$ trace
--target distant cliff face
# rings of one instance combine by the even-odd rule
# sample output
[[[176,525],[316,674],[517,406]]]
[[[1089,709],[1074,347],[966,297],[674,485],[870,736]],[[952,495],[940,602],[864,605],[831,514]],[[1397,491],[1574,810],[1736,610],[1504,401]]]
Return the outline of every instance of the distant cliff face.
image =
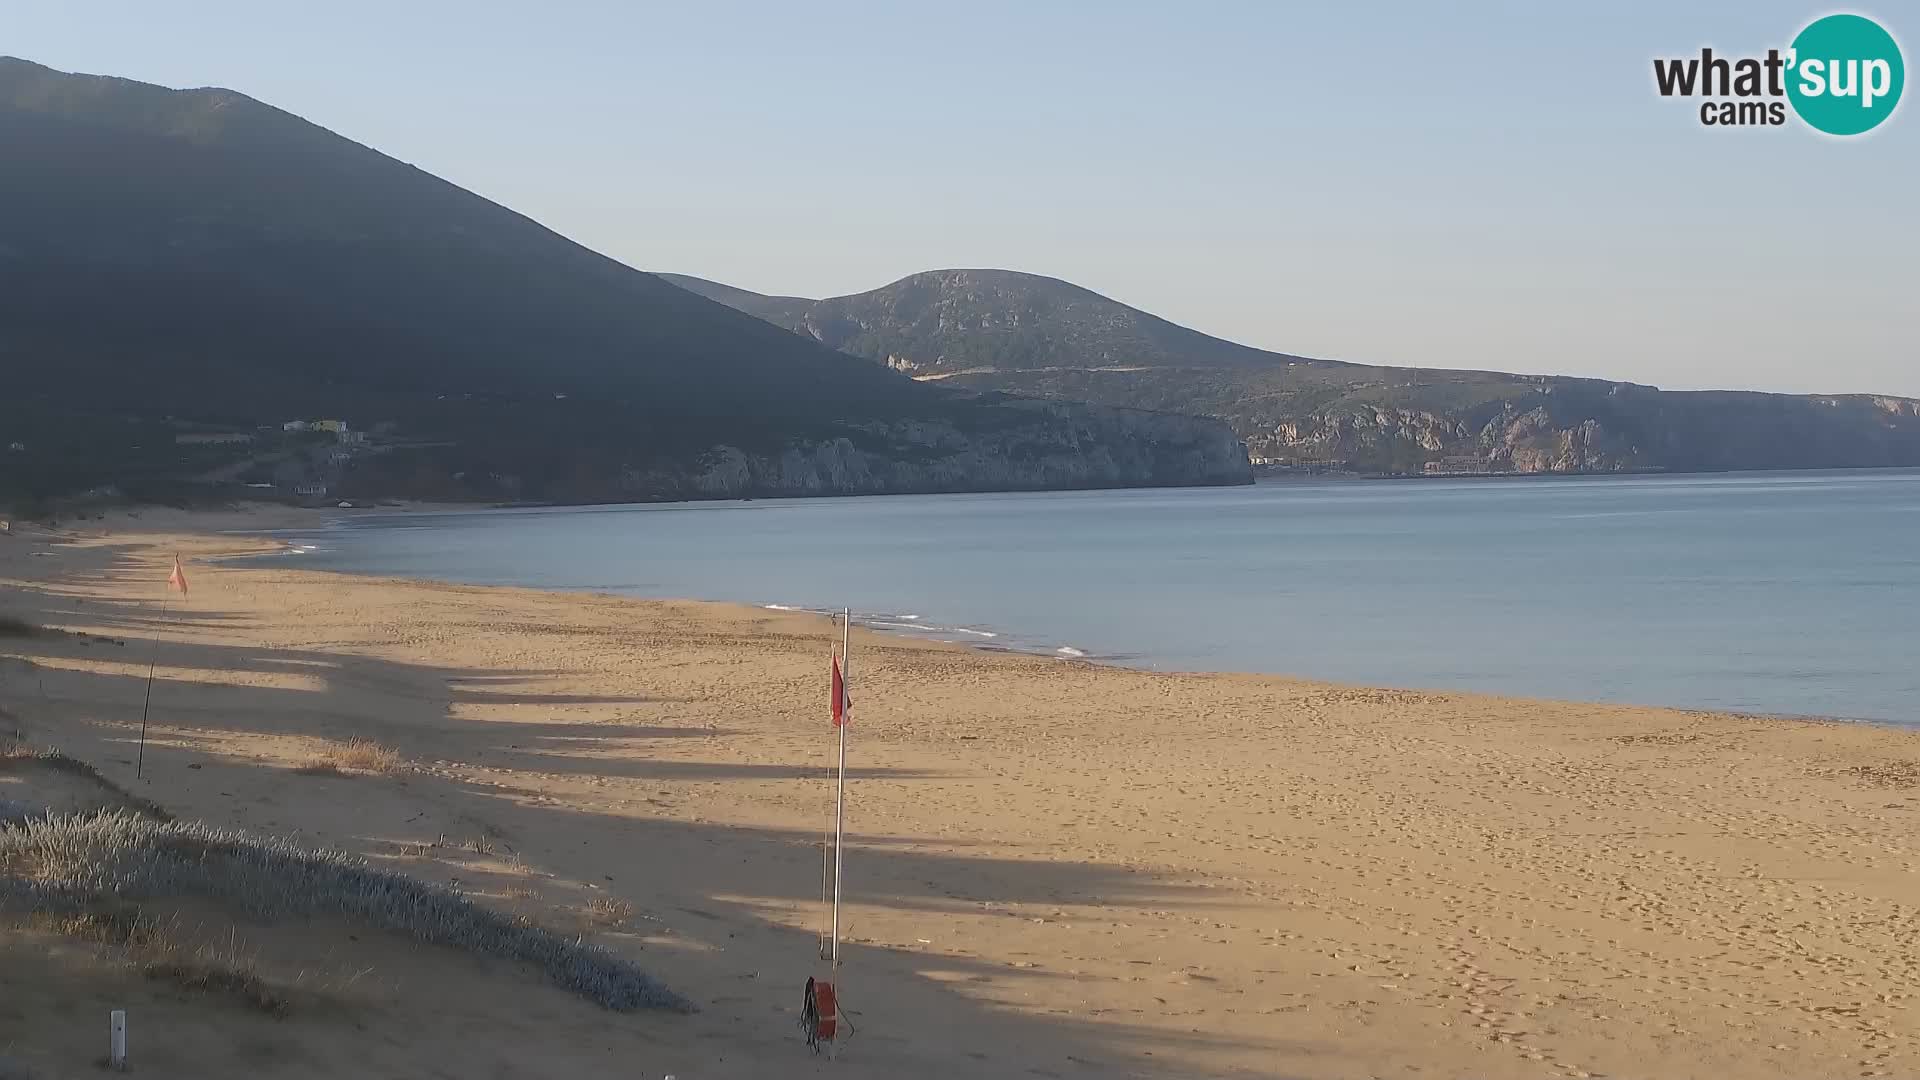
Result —
[[[1077,403],[984,395],[939,417],[902,419],[845,419],[823,423],[805,437],[693,442],[698,433],[672,452],[640,454],[613,443],[591,453],[541,454],[538,446],[506,430],[493,440],[401,446],[359,457],[321,480],[342,497],[367,498],[396,495],[440,500],[579,503],[721,498],[1249,484],[1254,480],[1245,445],[1221,421]]]
[[[1065,282],[1006,271],[955,270],[918,274],[872,292],[824,300],[765,296],[670,274],[666,280],[920,379],[954,387],[1218,417],[1228,423],[1257,461],[1275,467],[1310,467],[1402,474],[1874,467],[1920,465],[1920,401],[1895,397],[1778,395],[1729,392],[1669,392],[1634,384],[1575,378],[1333,363],[1251,349],[1189,330]]]
[[[1341,463],[1393,471],[1421,471],[1429,474],[1514,473],[1579,473],[1660,470],[1693,471],[1911,466],[1920,463],[1920,401],[1867,396],[1813,397],[1726,392],[1666,392],[1634,385],[1546,379],[1528,393],[1442,412],[1342,403],[1291,416],[1252,420],[1246,435],[1254,459],[1275,464]]]
[[[692,466],[627,470],[618,480],[622,495],[635,498],[781,496],[994,490],[1037,490],[1104,487],[1251,484],[1252,480],[1246,449],[1224,423],[1128,410],[1036,401],[1006,402],[1007,410],[1027,414],[1031,421],[995,430],[966,432],[947,422],[864,423],[850,435],[795,445],[778,452],[751,452],[732,446],[716,446]]]
[[[1463,473],[1608,472],[1654,468],[1647,454],[1590,418],[1563,427],[1544,406],[1521,412],[1503,411],[1478,427],[1466,418],[1419,411],[1381,409],[1376,407],[1318,413],[1278,422],[1253,438],[1253,455],[1264,462],[1280,464],[1336,463],[1345,466],[1431,473]]]

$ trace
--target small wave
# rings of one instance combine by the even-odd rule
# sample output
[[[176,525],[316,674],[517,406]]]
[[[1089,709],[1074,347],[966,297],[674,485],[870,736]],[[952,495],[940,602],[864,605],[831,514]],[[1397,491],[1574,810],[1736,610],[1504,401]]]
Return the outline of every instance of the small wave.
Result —
[[[1071,646],[1061,646],[1054,650],[1056,654],[1066,658],[1084,658],[1088,656],[1087,652]]]
[[[950,632],[955,632],[986,639],[995,639],[999,637],[999,633],[963,627],[953,627],[951,628],[931,628],[935,629],[944,629]]]
[[[929,632],[935,629],[918,623],[885,621],[871,621],[862,624],[870,628],[879,629],[888,629],[908,631]]]
[[[760,605],[762,609],[783,612],[810,614],[838,619],[842,613],[840,609],[820,608],[797,605],[789,605],[768,603]]]

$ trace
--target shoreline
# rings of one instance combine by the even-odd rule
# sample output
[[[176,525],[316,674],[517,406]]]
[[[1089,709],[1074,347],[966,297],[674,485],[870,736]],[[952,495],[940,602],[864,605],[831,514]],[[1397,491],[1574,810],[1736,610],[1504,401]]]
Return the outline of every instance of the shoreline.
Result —
[[[986,658],[1002,657],[1043,661],[1146,676],[1204,679],[1260,680],[1346,691],[1472,698],[1561,707],[1651,711],[1743,721],[1869,728],[1920,735],[1920,725],[1868,718],[1704,708],[1682,705],[1537,696],[1490,689],[1341,682],[1310,674],[1204,669],[1160,669],[1129,662],[1126,655],[1060,655],[1060,650],[928,637],[927,631],[955,632],[997,638],[1014,631],[930,626],[919,632],[911,626],[873,625],[873,620],[915,619],[923,615],[854,612],[855,627],[879,638],[936,649],[959,650]],[[253,544],[248,550],[207,549],[195,557],[206,565],[245,564],[269,558],[289,558],[301,552],[286,534],[300,531],[329,530],[348,521],[335,507],[286,507],[269,504],[247,504],[225,511],[187,510],[154,507],[102,516],[84,527],[65,529],[42,527],[44,537],[65,541],[130,537],[157,550],[165,537],[224,543],[234,537]],[[329,568],[309,569],[289,562],[271,569],[338,578],[366,586],[403,585],[434,589],[510,592],[559,600],[585,598],[644,606],[703,607],[745,618],[767,614],[824,620],[837,627],[838,612],[796,605],[682,596],[646,596],[594,586],[567,588],[496,582],[483,583]],[[371,515],[390,517],[462,515],[501,509],[578,509],[570,506],[468,508],[460,504],[417,503],[369,510]],[[210,527],[213,521],[251,522],[265,516],[276,523],[254,528]],[[16,528],[15,537],[33,536]],[[298,519],[321,517],[315,524]]]
[[[1200,669],[1160,669],[1129,662],[1127,655],[1061,655],[1059,650],[930,637],[909,627],[874,625],[872,621],[923,616],[854,612],[855,627],[878,637],[932,648],[955,649],[983,656],[1027,659],[1149,676],[1267,680],[1347,691],[1486,699],[1553,706],[1655,711],[1684,715],[1710,715],[1740,721],[1868,728],[1920,735],[1920,725],[1868,718],[1701,708],[1685,705],[1536,696],[1489,689],[1339,682],[1310,674]],[[225,511],[150,509],[102,516],[89,528],[68,530],[75,536],[183,536],[207,541],[257,537],[254,548],[241,551],[211,551],[199,556],[212,566],[299,555],[298,547],[285,536],[296,531],[330,530],[349,521],[334,507],[286,507],[269,504],[247,504]],[[274,569],[336,577],[375,587],[385,584],[486,591],[501,590],[560,599],[582,597],[644,605],[705,607],[747,618],[766,613],[824,620],[837,626],[838,612],[795,605],[682,596],[645,596],[598,587],[556,588],[500,582],[479,583],[333,569],[310,569],[289,563]],[[461,504],[411,503],[368,510],[368,516],[392,517],[462,515],[505,509],[578,509],[570,506],[468,508]],[[251,522],[260,516],[276,523],[254,528],[210,527],[212,520]],[[949,627],[927,628],[996,638],[1012,631]]]
[[[1136,650],[1088,651],[1071,642],[1053,645],[1015,628],[993,625],[979,627],[919,622],[928,616],[914,612],[854,611],[855,625],[873,632],[902,639],[952,645],[991,655],[1012,655],[1148,673],[1174,675],[1215,675],[1272,678],[1354,688],[1429,694],[1467,694],[1521,700],[1714,713],[1746,719],[1822,724],[1863,725],[1903,731],[1920,731],[1920,722],[1871,717],[1721,708],[1668,702],[1540,695],[1504,689],[1336,679],[1309,672],[1265,672],[1223,668],[1156,667]],[[470,508],[449,504],[417,504],[402,508],[369,508],[354,517],[343,515],[335,508],[315,508],[309,512],[323,517],[318,523],[301,527],[223,530],[223,534],[271,537],[279,546],[229,557],[236,559],[284,558],[286,569],[306,570],[293,560],[313,549],[296,543],[289,533],[342,530],[356,520],[401,519],[414,516],[468,516],[504,510],[572,510],[578,507],[559,506]],[[761,610],[838,618],[839,611],[769,600],[716,599],[689,595],[649,595],[600,586],[544,586],[503,581],[465,582],[429,577],[413,578],[346,569],[319,568],[311,571],[375,580],[385,578],[481,588],[527,589],[559,594],[605,596],[666,603],[686,602],[737,606],[744,611]]]
[[[1736,1075],[1793,1080],[1829,1067],[1905,1076],[1920,1062],[1920,945],[1913,938],[1920,732],[1848,723],[1786,723],[1718,713],[1349,686],[1271,676],[1163,673],[944,645],[855,628],[845,988],[862,1029],[833,1068],[851,1078],[1072,1071],[1145,1078],[1430,1075],[1486,1077]],[[501,969],[462,969],[429,946],[384,947],[374,958],[379,1006],[354,996],[255,1033],[294,1060],[335,1061],[346,1045],[394,1074],[619,1075],[642,1071],[741,1079],[792,1071],[805,1052],[791,1026],[819,927],[820,827],[831,807],[825,619],[746,606],[439,583],[216,561],[266,541],[207,530],[242,519],[164,512],[69,536],[0,539],[0,613],[70,633],[0,639],[0,704],[38,746],[53,746],[182,818],[359,854],[613,949],[703,1006],[694,1016],[614,1017]],[[311,760],[353,738],[391,750],[393,771],[345,776],[310,771]],[[304,971],[325,961],[297,928],[247,925],[243,941]],[[147,652],[159,650],[143,779],[133,767]],[[187,556],[191,599],[155,619],[174,549]],[[200,1075],[273,1075],[272,1069],[213,1063],[231,1042],[208,1035]],[[230,1024],[218,1011],[146,1037],[156,1047],[190,1024]]]
[[[1002,637],[1020,637],[1020,631],[928,623],[915,626],[925,615],[911,612],[853,612],[855,626],[902,639],[953,645],[992,654],[996,653],[1088,663],[1140,671],[1162,670],[1129,663],[1132,653],[1108,654],[1089,653],[1069,643],[1058,646],[995,644]],[[370,580],[387,579],[483,588],[507,588],[566,594],[604,596],[656,602],[713,604],[838,619],[839,611],[765,600],[745,601],[674,595],[642,595],[602,586],[558,587],[502,582],[467,582],[436,578],[419,578],[342,569],[320,568],[309,572],[338,574]],[[271,539],[278,546],[221,557],[225,560],[291,559],[315,550],[299,543],[291,534],[335,530],[354,520],[339,514],[336,508],[315,508],[331,516],[312,527],[221,530],[219,535],[258,536]],[[387,513],[386,508],[372,509],[361,520],[389,517],[467,515],[509,510],[568,510],[580,507],[561,505],[496,506],[472,509],[435,503],[407,511]],[[938,634],[960,634],[964,638],[941,638]],[[285,569],[306,569],[289,561]]]

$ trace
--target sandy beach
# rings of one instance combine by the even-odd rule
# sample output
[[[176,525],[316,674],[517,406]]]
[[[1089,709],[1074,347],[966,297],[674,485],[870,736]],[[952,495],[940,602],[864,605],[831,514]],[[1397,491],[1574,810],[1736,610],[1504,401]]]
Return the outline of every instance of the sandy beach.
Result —
[[[139,1071],[148,1076],[1207,1077],[1856,1077],[1920,1073],[1913,995],[1920,986],[1920,733],[1880,727],[1335,685],[1268,677],[1151,673],[855,633],[844,996],[854,1029],[833,1061],[809,1057],[796,1024],[803,982],[817,971],[822,830],[831,808],[826,619],[736,606],[395,581],[214,560],[266,542],[220,531],[314,521],[295,510],[197,514],[157,510],[0,537],[0,613],[55,632],[0,638],[0,720],[175,815],[355,853],[615,949],[699,1005],[697,1014],[608,1012],[511,965],[326,923],[271,924],[200,913],[266,976],[297,987],[297,1008],[275,1018],[139,978],[102,949],[9,924],[0,931],[0,1049],[45,1076],[92,1075],[110,1008],[129,1008]],[[312,767],[353,739],[391,749],[398,760],[369,770]],[[157,665],[142,778],[133,775],[148,662]],[[161,609],[174,552],[186,561],[191,597]],[[0,799],[59,796],[3,773]]]

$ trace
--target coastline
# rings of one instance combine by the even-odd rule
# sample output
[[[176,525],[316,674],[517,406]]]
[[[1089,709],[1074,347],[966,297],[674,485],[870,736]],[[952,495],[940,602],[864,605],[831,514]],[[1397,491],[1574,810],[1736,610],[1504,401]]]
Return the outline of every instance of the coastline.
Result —
[[[1018,629],[925,623],[926,616],[915,612],[853,611],[855,626],[902,639],[956,645],[985,652],[1084,662],[1145,671],[1160,670],[1133,663],[1132,654],[1092,654],[1070,643],[1056,645],[1032,644]],[[538,591],[604,596],[670,603],[709,603],[755,610],[838,618],[838,610],[789,604],[769,599],[735,601],[693,596],[644,596],[599,586],[562,587],[521,585],[509,582],[449,582],[438,579],[324,568],[314,571],[367,579],[389,578],[424,583],[458,584],[484,588],[529,588]],[[315,508],[320,520],[288,526],[221,530],[222,535],[261,537],[272,541],[270,546],[218,557],[225,560],[288,559],[313,552],[314,546],[298,542],[302,535],[335,530],[355,520],[332,508]],[[557,504],[469,507],[456,504],[419,504],[397,507],[364,508],[359,520],[426,515],[466,515],[507,510],[572,510],[580,507]],[[303,569],[296,562],[274,563],[284,569]],[[589,504],[613,507],[646,504]]]
[[[1270,676],[1172,673],[982,650],[856,629],[847,997],[861,1031],[833,1070],[856,1076],[1041,1071],[1154,1077],[1443,1075],[1534,1076],[1904,1074],[1920,1059],[1920,1031],[1905,1005],[1920,989],[1920,956],[1911,935],[1920,734],[1895,728],[1456,693],[1376,689]],[[610,893],[637,912],[621,926],[583,924],[582,933],[640,961],[704,1007],[695,1017],[619,1017],[545,998],[499,971],[453,984],[421,956],[382,957],[381,975],[448,1007],[457,1023],[402,1003],[355,1020],[426,1059],[492,1069],[525,1042],[564,1055],[578,1076],[631,1070],[745,1078],[805,1065],[791,1021],[813,951],[830,740],[824,717],[825,619],[746,606],[376,578],[220,559],[271,542],[209,530],[292,518],[155,511],[50,538],[0,538],[0,613],[126,646],[66,635],[0,640],[6,671],[0,701],[38,743],[57,746],[182,816],[352,850],[553,922]],[[392,746],[408,764],[395,775],[329,779],[296,772],[319,746],[356,736]],[[160,658],[144,781],[132,778],[143,638]],[[157,612],[173,550],[186,556],[193,594],[164,619]],[[273,1039],[339,1038],[331,1020],[284,1021]],[[527,1007],[543,1016],[537,1035],[451,1034],[510,1030]]]
[[[1397,679],[1388,671],[1330,673],[1310,664],[1294,668],[1240,666],[1217,662],[1217,654],[1199,654],[1201,663],[1168,662],[1167,654],[1137,640],[1105,640],[1095,647],[1073,629],[1035,630],[1032,626],[995,620],[990,610],[956,618],[934,606],[928,597],[914,596],[905,602],[924,606],[853,611],[857,626],[908,639],[941,642],[993,653],[1021,655],[1166,674],[1248,674],[1341,685],[1434,694],[1468,693],[1510,698],[1723,713],[1753,719],[1870,725],[1920,731],[1920,721],[1886,712],[1883,702],[1861,700],[1859,695],[1828,694],[1825,701],[1798,702],[1764,694],[1645,695],[1576,692],[1583,687],[1506,685],[1512,677]],[[236,530],[238,535],[260,535],[283,541],[280,547],[234,558],[263,557],[288,569],[307,569],[296,557],[333,549],[321,536],[417,516],[470,518],[499,513],[576,512],[581,507],[559,506],[478,507],[459,504],[409,504],[404,506],[364,507],[349,515],[319,507],[296,527]],[[734,604],[751,609],[838,617],[840,608],[794,603],[785,594],[705,595],[698,587],[665,589],[649,585],[568,584],[563,581],[516,580],[514,574],[443,578],[395,571],[390,575],[412,580],[654,600]],[[349,559],[347,566],[319,566],[319,572],[385,577],[391,568],[356,568]],[[649,504],[621,504],[586,508],[614,512]],[[1843,706],[1823,711],[1796,709],[1793,705]],[[1843,709],[1848,700],[1865,708],[1852,713]],[[1621,478],[1608,475],[1581,478],[1598,482]]]

